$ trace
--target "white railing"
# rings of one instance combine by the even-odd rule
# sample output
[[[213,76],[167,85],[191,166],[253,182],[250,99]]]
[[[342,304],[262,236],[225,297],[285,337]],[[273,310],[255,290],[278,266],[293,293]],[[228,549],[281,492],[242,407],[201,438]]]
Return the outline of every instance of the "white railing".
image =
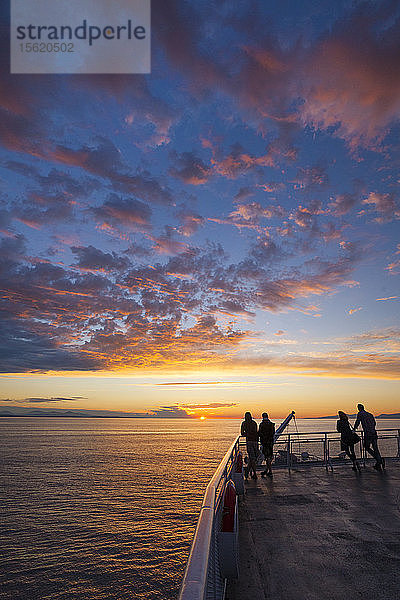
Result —
[[[226,484],[230,477],[239,448],[239,436],[233,443],[225,455],[208,485],[205,492],[196,529],[179,596],[179,600],[204,600],[209,599],[218,600],[224,596],[225,580],[220,576],[216,536],[219,525],[217,516],[222,500]]]
[[[221,576],[219,564],[217,534],[220,528],[220,510],[227,481],[231,476],[236,457],[240,449],[245,446],[245,439],[238,436],[227,452],[206,488],[179,596],[179,600],[220,600],[224,598],[226,581]],[[274,467],[291,468],[304,465],[320,465],[333,469],[334,464],[339,464],[345,460],[340,451],[340,435],[335,432],[316,432],[300,433],[296,432],[283,434],[275,444],[275,454]],[[400,459],[400,429],[384,429],[377,432],[382,455],[387,458]],[[358,456],[364,463],[368,457],[364,448],[363,431],[358,431],[362,442],[356,445]],[[278,460],[279,455],[282,459]]]
[[[323,431],[321,432],[293,432],[284,434],[274,443],[274,468],[282,467],[289,468],[305,465],[323,465],[327,469],[348,461],[340,446],[340,433]],[[400,459],[400,429],[382,429],[377,431],[380,451],[385,458]],[[370,457],[364,447],[364,435],[363,430],[357,431],[362,441],[355,445],[355,451],[358,459],[365,463]],[[240,443],[240,447],[246,447],[244,438]]]

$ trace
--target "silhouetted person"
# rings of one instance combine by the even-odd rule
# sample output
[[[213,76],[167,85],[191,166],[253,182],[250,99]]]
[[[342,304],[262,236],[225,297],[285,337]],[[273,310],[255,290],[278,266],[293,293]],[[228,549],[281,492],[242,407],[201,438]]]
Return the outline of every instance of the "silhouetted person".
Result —
[[[268,413],[264,412],[262,416],[263,419],[259,426],[259,437],[262,448],[262,451],[265,457],[266,463],[266,470],[261,473],[262,478],[263,477],[267,476],[272,478],[272,473],[271,466],[273,455],[273,449],[275,429],[275,424],[269,420]]]
[[[374,417],[371,413],[367,412],[362,404],[358,404],[358,414],[354,426],[355,431],[361,422],[364,433],[364,446],[366,451],[375,458],[376,462],[374,468],[379,471],[383,468],[385,468],[385,462],[379,451],[377,441],[378,436],[376,430],[376,422]]]
[[[258,453],[258,438],[257,423],[253,420],[250,412],[245,412],[245,419],[242,423],[241,428],[241,435],[246,437],[246,446],[249,459],[249,473],[253,479],[257,479],[256,468]]]
[[[341,450],[344,450],[351,460],[353,464],[352,469],[355,471],[360,471],[360,467],[356,460],[356,456],[354,450],[354,445],[360,441],[360,439],[356,433],[352,429],[348,420],[348,416],[342,411],[338,411],[339,419],[337,422],[337,430],[341,436]]]

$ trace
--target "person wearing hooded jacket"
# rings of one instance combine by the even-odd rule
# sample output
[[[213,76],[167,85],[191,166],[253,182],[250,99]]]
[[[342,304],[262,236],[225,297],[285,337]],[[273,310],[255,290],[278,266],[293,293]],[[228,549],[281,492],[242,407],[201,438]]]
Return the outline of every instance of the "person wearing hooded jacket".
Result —
[[[356,459],[354,448],[355,443],[361,440],[353,430],[350,425],[347,414],[339,410],[338,413],[339,419],[337,422],[337,430],[341,436],[341,450],[344,450],[349,457],[353,464],[352,469],[355,471],[360,471],[360,467]]]

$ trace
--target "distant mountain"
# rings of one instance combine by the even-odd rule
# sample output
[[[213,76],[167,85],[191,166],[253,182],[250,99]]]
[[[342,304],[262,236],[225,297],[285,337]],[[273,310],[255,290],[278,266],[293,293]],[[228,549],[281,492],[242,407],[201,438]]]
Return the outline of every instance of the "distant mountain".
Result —
[[[381,414],[376,418],[386,418],[393,419],[400,418],[400,413],[394,413],[392,414]]]
[[[320,419],[329,419],[338,418],[338,417],[337,413],[336,415],[323,416],[319,417],[315,417],[313,418]],[[349,414],[351,415],[346,415],[350,418],[356,418],[357,414]]]
[[[172,411],[169,415],[167,411],[157,411],[157,414],[143,413],[133,413],[118,411],[97,410],[75,409],[59,409],[37,408],[10,406],[3,406],[0,410],[0,417],[59,417],[82,418],[171,418],[193,418],[182,411]]]
[[[400,418],[400,413],[386,414],[383,413],[379,415],[375,415],[376,418],[384,418],[393,419]],[[321,419],[338,418],[338,415],[332,415],[328,416],[316,417],[317,419]],[[350,418],[356,418],[358,414],[349,414],[351,415],[346,415]]]

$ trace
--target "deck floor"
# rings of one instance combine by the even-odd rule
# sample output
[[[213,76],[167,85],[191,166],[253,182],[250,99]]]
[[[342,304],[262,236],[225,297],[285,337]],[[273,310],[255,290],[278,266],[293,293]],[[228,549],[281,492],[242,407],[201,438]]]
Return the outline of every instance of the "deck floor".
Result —
[[[377,600],[398,600],[400,596],[400,462],[390,462],[385,473],[376,472],[369,463],[358,476],[348,465],[337,467],[332,474],[321,467],[305,468],[291,471],[275,470],[273,480],[258,479],[245,482],[246,494],[239,506],[240,524],[239,538],[240,554],[240,579],[228,585],[226,600],[354,600],[358,598]]]

